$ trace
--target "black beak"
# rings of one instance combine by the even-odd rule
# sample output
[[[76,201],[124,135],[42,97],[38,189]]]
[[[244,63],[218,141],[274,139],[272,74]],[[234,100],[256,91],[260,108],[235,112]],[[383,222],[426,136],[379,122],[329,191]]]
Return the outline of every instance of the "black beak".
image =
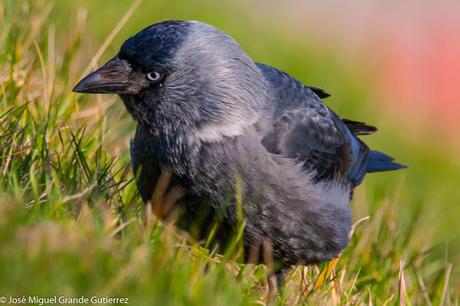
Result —
[[[129,91],[129,84],[131,68],[130,64],[125,60],[115,57],[98,69],[85,77],[74,87],[73,92],[86,93],[115,94],[122,94]]]

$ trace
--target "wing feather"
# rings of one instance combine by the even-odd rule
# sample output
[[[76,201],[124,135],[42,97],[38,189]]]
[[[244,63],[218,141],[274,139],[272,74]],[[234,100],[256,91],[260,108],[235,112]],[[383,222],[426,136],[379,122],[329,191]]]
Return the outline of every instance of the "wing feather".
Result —
[[[275,102],[275,112],[268,129],[262,140],[263,144],[268,151],[274,154],[279,154],[294,159],[302,164],[304,169],[312,173],[314,178],[317,182],[340,178],[346,179],[354,185],[359,184],[364,176],[365,163],[368,152],[367,146],[359,140],[341,119],[321,101],[321,92],[316,89],[309,88],[285,73],[267,65],[258,64],[261,70],[272,85]],[[360,123],[355,125],[364,130],[368,130],[366,125]]]

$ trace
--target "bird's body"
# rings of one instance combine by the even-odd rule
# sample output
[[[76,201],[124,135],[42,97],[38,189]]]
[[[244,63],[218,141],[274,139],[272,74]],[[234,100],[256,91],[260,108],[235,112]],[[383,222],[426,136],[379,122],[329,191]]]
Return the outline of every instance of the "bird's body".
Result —
[[[182,200],[185,218],[197,219],[195,207],[201,201],[209,203],[212,207],[211,213],[220,210],[227,210],[224,217],[226,224],[221,227],[230,232],[236,223],[234,192],[239,176],[243,191],[243,202],[246,208],[246,237],[247,245],[254,245],[268,239],[273,245],[274,257],[293,264],[300,259],[305,262],[316,263],[335,257],[346,245],[351,224],[351,215],[348,205],[352,184],[338,173],[334,174],[336,165],[332,161],[315,159],[310,163],[295,152],[291,152],[281,147],[285,145],[276,136],[283,137],[277,131],[290,132],[277,124],[283,124],[283,113],[298,112],[301,118],[308,120],[319,111],[324,115],[335,116],[309,88],[273,68],[260,65],[261,73],[266,72],[268,85],[272,76],[279,87],[267,86],[267,90],[272,91],[257,121],[241,130],[238,135],[232,136],[212,135],[212,141],[194,143],[184,149],[186,153],[182,154],[178,151],[165,153],[162,143],[173,142],[161,137],[156,137],[139,127],[131,144],[131,152],[134,171],[142,167],[138,181],[139,192],[146,203],[151,199],[161,167],[170,167],[175,175],[174,182],[190,189],[191,196]],[[167,133],[171,139],[189,139],[188,130],[183,130],[181,134]],[[308,143],[315,143],[316,139],[308,139],[308,128],[299,140]],[[328,236],[327,241],[318,238],[323,235]],[[313,167],[313,162],[317,162],[318,171]],[[315,254],[307,255],[310,250],[315,250]],[[334,154],[337,149],[332,147],[330,151]],[[292,98],[288,100],[282,98],[287,96]],[[317,132],[311,131],[312,137]]]
[[[138,188],[144,202],[149,202],[162,168],[172,169],[173,183],[185,187],[186,193],[177,206],[182,213],[178,224],[188,229],[194,224],[204,233],[219,221],[218,240],[224,241],[230,237],[238,224],[237,190],[241,190],[244,224],[244,245],[248,253],[269,244],[274,259],[283,266],[318,263],[336,257],[347,244],[352,221],[349,203],[353,189],[361,182],[367,172],[394,170],[402,167],[384,154],[371,150],[355,135],[373,132],[374,128],[360,123],[340,118],[320,100],[326,94],[315,88],[311,88],[275,68],[254,62],[243,52],[232,38],[211,26],[199,22],[167,21],[147,28],[131,38],[124,44],[118,56],[77,85],[76,91],[120,94],[127,109],[139,124],[131,144],[132,165],[137,177]]]

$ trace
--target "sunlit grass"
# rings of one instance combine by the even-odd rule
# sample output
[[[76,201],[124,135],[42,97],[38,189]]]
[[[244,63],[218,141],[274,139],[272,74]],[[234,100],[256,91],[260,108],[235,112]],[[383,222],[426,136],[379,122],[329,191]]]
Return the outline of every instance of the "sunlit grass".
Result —
[[[98,47],[94,42],[86,18],[88,12],[83,8],[74,11],[64,26],[53,23],[53,17],[62,10],[44,1],[40,3],[13,1],[2,1],[0,7],[0,287],[2,295],[104,295],[129,297],[131,305],[232,305],[265,304],[270,302],[266,267],[237,264],[233,254],[218,254],[203,247],[207,242],[195,242],[178,232],[172,224],[163,224],[145,212],[136,191],[129,165],[128,142],[133,125],[115,97],[89,97],[72,94],[71,89],[87,67],[91,67],[91,54],[96,54],[94,65],[118,30],[116,21],[111,35]],[[432,196],[421,197],[419,193],[430,193],[435,191],[411,187],[411,183],[393,174],[390,180],[371,178],[365,187],[357,191],[353,205],[356,220],[350,245],[336,262],[309,267],[297,267],[288,275],[286,285],[273,303],[302,304],[423,304],[458,303],[458,283],[454,278],[456,268],[447,248],[440,247],[432,217],[425,214],[427,208],[437,204],[433,199],[445,199]],[[434,160],[432,165],[440,164],[436,153],[418,152],[419,159]],[[449,183],[434,182],[430,188],[457,192]],[[440,177],[450,165],[445,161],[443,168],[432,166],[433,175]]]

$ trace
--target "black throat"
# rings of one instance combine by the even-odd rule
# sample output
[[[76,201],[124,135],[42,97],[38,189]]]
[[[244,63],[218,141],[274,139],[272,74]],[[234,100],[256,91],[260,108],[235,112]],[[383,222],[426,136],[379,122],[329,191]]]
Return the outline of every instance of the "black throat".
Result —
[[[161,166],[169,167],[178,175],[192,174],[195,170],[199,161],[198,155],[201,145],[199,141],[194,135],[195,127],[193,123],[190,119],[178,112],[168,115],[161,111],[161,105],[147,101],[137,96],[123,95],[121,97],[127,110],[138,124],[135,138],[149,145],[145,149],[149,151],[149,155]]]

